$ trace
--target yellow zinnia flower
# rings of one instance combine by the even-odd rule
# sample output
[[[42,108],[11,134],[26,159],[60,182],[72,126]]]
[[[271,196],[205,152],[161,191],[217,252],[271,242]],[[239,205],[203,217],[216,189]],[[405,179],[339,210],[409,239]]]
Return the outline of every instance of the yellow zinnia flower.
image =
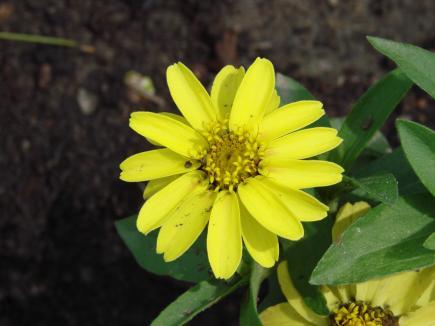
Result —
[[[180,62],[167,68],[167,81],[172,98],[184,117],[169,113],[133,112],[130,121],[131,128],[152,142],[167,148],[152,150],[134,155],[121,163],[121,179],[129,182],[150,181],[143,195],[148,199],[140,210],[137,221],[138,230],[145,234],[160,227],[157,242],[157,252],[164,254],[164,261],[172,261],[182,255],[196,240],[208,223],[207,248],[210,265],[216,277],[226,279],[232,276],[240,263],[242,252],[242,238],[250,255],[265,268],[273,266],[279,255],[278,236],[292,240],[299,240],[305,234],[301,222],[307,222],[321,220],[327,215],[328,207],[299,189],[332,185],[341,181],[343,169],[335,163],[316,160],[303,160],[328,151],[339,145],[341,141],[335,129],[322,127],[300,130],[318,119],[325,113],[319,101],[302,101],[289,104],[278,109],[280,100],[275,89],[275,75],[272,63],[265,59],[258,58],[245,73],[244,69],[231,66],[224,67],[215,78],[210,95],[187,67]]]
[[[295,288],[289,274],[286,262],[282,262],[278,267],[277,273],[280,286],[287,299],[287,303],[283,303],[267,308],[260,316],[264,326],[281,326],[288,325],[321,326],[325,325],[346,326],[431,326],[435,326],[435,267],[428,268],[417,271],[404,272],[393,275],[356,284],[335,286],[322,286],[321,291],[326,300],[327,306],[330,312],[329,316],[318,315],[309,308]],[[358,202],[353,205],[347,204],[341,208],[337,215],[337,219],[333,231],[333,237],[336,242],[342,231],[355,219],[366,211],[370,207],[364,202]]]

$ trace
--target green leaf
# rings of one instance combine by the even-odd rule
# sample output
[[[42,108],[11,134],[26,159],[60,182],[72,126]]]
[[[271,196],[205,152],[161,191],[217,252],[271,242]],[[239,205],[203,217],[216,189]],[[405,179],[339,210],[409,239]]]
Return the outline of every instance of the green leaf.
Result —
[[[280,106],[290,103],[303,100],[315,100],[315,97],[302,85],[298,82],[292,78],[279,73],[276,73],[276,88],[281,100]],[[314,123],[310,125],[310,127],[323,126],[330,127],[329,121],[326,115],[325,115]]]
[[[406,156],[413,169],[421,181],[431,193],[435,196],[435,132],[428,128],[412,121],[398,120],[396,124],[399,132],[400,140]]]
[[[388,141],[379,129],[373,136],[372,139],[368,142],[366,147],[361,156],[379,157],[383,155],[387,154],[391,152],[391,147]],[[329,119],[331,126],[332,127],[338,130],[341,128],[345,120],[345,117],[335,117]]]
[[[140,266],[150,272],[160,275],[167,275],[179,280],[191,282],[197,282],[205,280],[210,277],[210,273],[205,244],[204,236],[202,235],[188,251],[183,256],[176,260],[168,263],[164,262],[162,256],[156,253],[157,230],[145,236],[136,229],[136,222],[137,216],[132,216],[114,222],[118,233],[133,255]]]
[[[162,311],[156,319],[150,324],[153,326],[176,326],[183,325],[192,319],[194,316],[208,308],[240,287],[247,284],[249,276],[247,275],[237,279],[230,283],[213,279],[214,280],[203,281],[191,288],[179,297]]]
[[[421,194],[405,197],[400,197],[393,206],[381,204],[371,210],[352,224],[342,235],[340,241],[329,248],[314,270],[310,280],[311,284],[346,284],[360,282],[398,272],[426,267],[435,264],[435,252],[423,247],[423,242],[435,229],[435,210],[434,199],[428,194]]]
[[[249,289],[246,298],[242,304],[240,314],[240,325],[261,326],[262,324],[258,315],[257,306],[257,302],[258,294],[262,281],[266,279],[270,272],[270,269],[266,269],[254,262],[253,261],[249,282]]]
[[[353,178],[349,177],[345,177],[345,179],[355,186],[359,188],[364,192],[369,195],[369,198],[388,204],[393,204],[397,200],[398,196],[398,184],[393,174],[388,174],[374,175],[369,177],[358,179]]]
[[[424,241],[423,245],[424,247],[431,250],[435,250],[435,232],[434,232]]]
[[[400,69],[416,84],[434,98],[435,98],[435,53],[426,50],[410,44],[397,42],[376,37],[368,37],[368,40],[375,49],[395,62]]]
[[[324,297],[321,293],[317,286],[309,285],[309,278],[316,264],[331,242],[331,233],[332,221],[329,217],[321,221],[304,224],[305,235],[302,239],[296,242],[292,242],[282,239],[285,248],[285,257],[288,263],[289,273],[296,288],[303,298],[305,302],[312,310],[321,315],[328,315],[328,311]]]
[[[384,156],[375,161],[368,163],[357,171],[355,171],[355,176],[359,178],[368,177],[377,174],[382,174],[389,173],[393,174],[398,182],[399,194],[404,195],[410,195],[425,192],[425,189],[412,169],[405,156],[403,150],[399,147],[391,153]]]
[[[303,100],[315,100],[315,97],[302,85],[298,82],[292,78],[279,73],[276,73],[276,88],[281,99],[281,105]]]
[[[389,73],[374,85],[370,87],[366,93],[358,100],[344,122],[338,134],[344,140],[341,146],[340,146],[330,154],[330,159],[340,164],[347,170],[361,153],[373,136],[380,128],[391,113],[412,86],[412,82],[400,70],[396,69]]]

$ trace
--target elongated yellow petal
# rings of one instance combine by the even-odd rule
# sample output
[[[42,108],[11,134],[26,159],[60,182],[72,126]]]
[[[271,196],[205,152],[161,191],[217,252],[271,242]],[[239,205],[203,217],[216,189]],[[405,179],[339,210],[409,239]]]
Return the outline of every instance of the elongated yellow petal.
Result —
[[[265,113],[266,115],[270,113],[278,108],[280,104],[280,97],[277,92],[275,88],[274,90],[266,107]]]
[[[355,296],[355,291],[353,286],[351,285],[339,285],[337,286],[330,286],[330,289],[334,294],[342,303],[346,303],[352,300]]]
[[[189,123],[188,122],[183,116],[169,112],[160,112],[159,114],[172,118],[180,122],[185,124],[186,126],[190,127]],[[151,139],[147,138],[146,137],[147,141],[156,146],[162,146],[161,144]]]
[[[166,73],[168,86],[172,97],[176,105],[187,120],[196,130],[204,130],[207,125],[216,120],[217,113],[207,92],[203,86],[189,69],[185,65],[179,62],[168,67]]]
[[[212,209],[208,228],[207,243],[207,249],[209,261],[213,272],[216,278],[228,279],[235,273],[240,263],[242,255],[242,243],[240,219],[240,210],[237,196],[234,192],[222,191],[218,193]]]
[[[306,129],[294,132],[274,140],[267,146],[265,153],[266,157],[275,157],[293,159],[303,159],[315,156],[329,151],[338,146],[342,142],[341,138],[337,137],[337,130],[332,128],[319,127],[315,128]]]
[[[188,172],[196,169],[200,166],[200,162],[188,159],[168,149],[157,149],[136,154],[123,161],[120,165],[121,172],[120,177],[121,180],[131,182],[140,182]]]
[[[221,119],[228,118],[232,107],[235,95],[242,80],[245,74],[245,71],[243,67],[238,68],[238,69],[231,65],[227,65],[217,74],[214,80],[211,91],[211,98],[213,103],[218,110]]]
[[[325,321],[324,317],[321,316],[312,311],[305,303],[303,299],[294,286],[293,282],[289,274],[287,263],[288,262],[284,261],[279,264],[277,271],[278,279],[281,289],[285,296],[289,304],[294,308],[296,312],[306,320],[315,325],[323,325]]]
[[[266,229],[256,221],[246,209],[242,203],[240,206],[241,229],[244,243],[250,255],[257,263],[266,268],[272,267],[279,258],[279,245],[277,236]]]
[[[270,231],[284,238],[292,240],[297,240],[303,237],[304,231],[302,225],[279,199],[275,194],[262,184],[261,180],[257,180],[256,178],[249,178],[247,182],[239,186],[238,191],[241,200],[248,211],[261,225]]]
[[[371,302],[377,290],[380,280],[378,279],[375,279],[360,283],[356,283],[356,297],[355,295],[356,300],[360,300],[366,302]]]
[[[428,286],[424,289],[416,303],[417,306],[422,306],[426,304],[431,301],[435,301],[435,266],[432,267],[428,268],[427,269],[427,275],[425,272],[424,277],[427,277],[430,281]]]
[[[182,255],[196,240],[204,229],[209,219],[210,213],[216,193],[207,190],[198,192],[187,198],[175,209],[172,212],[167,220],[160,229],[157,241],[157,253],[164,253],[164,260],[167,262],[173,261]]]
[[[336,296],[336,294],[332,291],[330,287],[324,285],[320,287],[320,290],[322,294],[326,301],[326,303],[328,310],[332,312],[333,311],[338,308],[341,303],[340,299]]]
[[[333,185],[342,181],[342,172],[344,171],[342,167],[332,162],[316,160],[299,160],[275,158],[268,158],[260,162],[259,170],[262,175],[272,178],[279,183],[288,186],[289,188],[300,189]]]
[[[150,197],[162,189],[170,183],[176,179],[180,177],[180,175],[173,175],[166,177],[157,179],[149,181],[145,187],[143,194],[143,198],[146,199]]]
[[[141,135],[152,140],[161,145],[167,147],[177,153],[187,157],[194,158],[198,157],[198,151],[208,148],[208,144],[204,137],[192,128],[177,120],[166,115],[149,112],[135,112],[131,114],[130,123],[131,128]]]
[[[400,326],[435,326],[435,300],[426,305],[400,318],[399,321]]]
[[[205,177],[205,173],[198,171],[193,171],[183,175],[169,184],[146,201],[139,213],[137,221],[137,227],[139,231],[145,234],[161,226],[164,221],[172,210],[189,194],[199,189],[205,189],[207,185],[204,181]]]
[[[229,124],[232,130],[237,130],[240,128],[247,128],[255,134],[258,130],[258,125],[264,114],[275,86],[275,77],[273,65],[269,60],[261,58],[257,58],[254,63],[250,66],[245,75],[234,98],[233,107],[231,111]]]
[[[342,233],[358,218],[366,213],[370,209],[370,205],[367,202],[361,201],[353,204],[347,203],[340,207],[336,215],[336,219],[332,229],[332,237],[334,242],[337,243]]]
[[[427,270],[417,271],[404,272],[391,276],[380,278],[376,291],[371,299],[372,305],[383,306],[388,306],[391,311],[396,315],[401,315],[409,311],[411,307],[413,307],[425,289],[429,285],[432,280],[428,277],[424,276],[431,276],[430,275]]]
[[[322,103],[318,101],[298,101],[286,105],[266,115],[260,124],[259,137],[266,141],[270,141],[302,128],[314,122],[324,115],[324,112]]]
[[[313,324],[309,322],[303,318],[287,303],[283,303],[273,306],[269,307],[260,314],[260,318],[263,326],[312,326]],[[326,324],[314,325],[316,326],[328,325]]]
[[[261,179],[265,186],[278,196],[278,198],[282,201],[298,220],[308,222],[321,220],[326,217],[329,207],[325,205],[312,196],[300,190],[292,189],[284,186],[275,182],[271,179],[266,177],[261,178]]]

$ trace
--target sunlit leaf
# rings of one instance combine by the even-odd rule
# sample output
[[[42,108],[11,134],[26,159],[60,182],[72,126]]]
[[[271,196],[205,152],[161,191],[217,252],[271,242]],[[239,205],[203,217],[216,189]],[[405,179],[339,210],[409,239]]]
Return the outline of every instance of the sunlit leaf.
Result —
[[[395,62],[400,68],[411,80],[434,98],[435,98],[435,53],[410,44],[402,43],[376,37],[369,36],[368,40],[375,49]]]
[[[350,183],[359,188],[369,196],[369,198],[388,204],[393,204],[397,200],[398,196],[398,183],[393,174],[387,173],[389,174],[374,175],[365,178],[357,179],[349,177],[346,178]]]
[[[311,284],[345,284],[365,281],[369,279],[403,271],[426,267],[435,264],[435,252],[423,247],[423,243],[435,228],[435,203],[433,197],[428,194],[422,194],[399,198],[394,205],[380,204],[358,219],[343,233],[339,242],[332,245],[324,255],[314,270],[310,280]]]
[[[397,125],[402,146],[406,156],[413,169],[421,181],[431,193],[435,196],[435,132],[428,128],[412,121],[398,120]]]

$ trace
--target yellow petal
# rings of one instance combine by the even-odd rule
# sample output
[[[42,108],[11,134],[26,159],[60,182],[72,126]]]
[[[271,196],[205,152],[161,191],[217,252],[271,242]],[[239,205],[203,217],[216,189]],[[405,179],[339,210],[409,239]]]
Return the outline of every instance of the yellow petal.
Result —
[[[324,115],[323,104],[318,101],[298,101],[286,105],[266,115],[260,124],[259,135],[263,140],[270,141],[302,128],[314,122]]]
[[[240,218],[240,210],[237,196],[234,192],[220,191],[217,196],[212,209],[208,228],[207,245],[208,258],[213,272],[216,278],[228,279],[233,275],[239,266],[242,255],[242,244]]]
[[[188,159],[168,149],[157,149],[136,154],[123,161],[120,165],[121,170],[120,179],[124,181],[133,182],[140,182],[188,172],[196,169],[200,166],[200,162]]]
[[[211,91],[211,99],[216,108],[218,108],[220,119],[228,118],[232,107],[235,95],[240,84],[244,76],[245,72],[243,66],[237,69],[231,65],[227,65],[217,74],[214,80]]]
[[[371,302],[377,290],[379,283],[379,279],[375,279],[371,280],[356,284],[356,300],[364,301],[367,302]]]
[[[275,182],[271,179],[266,177],[261,178],[261,179],[265,186],[278,196],[278,198],[282,201],[298,220],[308,222],[321,220],[327,216],[329,208],[314,197],[300,190],[292,189],[284,186]]]
[[[353,204],[347,203],[340,207],[340,208],[336,215],[336,219],[332,229],[332,237],[334,242],[337,243],[339,240],[342,233],[358,218],[366,213],[370,209],[370,205],[367,202],[361,201]]]
[[[332,185],[338,183],[342,180],[342,176],[343,168],[336,164],[328,161],[312,160],[301,160],[274,158],[266,158],[259,164],[259,170],[262,175],[275,179],[276,182],[287,186],[290,188],[299,189],[326,186]]]
[[[189,194],[199,189],[205,189],[207,185],[204,181],[205,177],[204,173],[197,171],[192,171],[178,178],[169,184],[146,201],[140,210],[137,221],[137,227],[139,231],[145,234],[161,226],[164,221],[172,210]]]
[[[269,307],[260,314],[260,318],[263,326],[309,326],[314,325],[303,318],[287,303],[282,303],[274,306]],[[328,325],[324,323],[316,326]]]
[[[431,301],[435,300],[435,266],[429,268],[427,268],[424,277],[427,277],[430,281],[428,286],[424,289],[416,303],[417,306],[422,306],[426,304]]]
[[[330,289],[339,300],[340,302],[345,303],[349,302],[350,301],[354,298],[355,291],[353,286],[349,285],[340,285],[336,286],[330,286]]]
[[[320,325],[325,324],[325,318],[317,314],[310,309],[305,303],[303,299],[294,286],[293,282],[289,274],[287,263],[288,262],[284,261],[279,264],[277,271],[278,279],[282,291],[287,299],[288,303],[293,307],[296,312],[306,320],[315,325]]]
[[[263,185],[261,181],[251,177],[247,182],[239,186],[238,191],[240,197],[243,204],[251,215],[264,227],[270,231],[284,238],[292,240],[297,240],[303,237],[304,231],[302,225],[293,215],[279,199],[275,194],[270,191],[267,187]]]
[[[244,243],[250,255],[257,263],[266,268],[272,267],[279,258],[279,245],[277,236],[260,225],[249,213],[246,209],[243,204],[240,205],[241,221],[241,229]]]
[[[150,197],[162,189],[170,183],[179,177],[181,176],[177,175],[173,175],[166,177],[157,179],[149,181],[145,187],[143,194],[143,198],[146,199]]]
[[[168,148],[181,155],[192,158],[198,157],[198,151],[208,148],[208,144],[204,137],[192,128],[177,120],[166,115],[150,112],[135,112],[131,114],[130,123],[131,128],[141,135],[154,141],[159,144]]]
[[[211,209],[216,195],[215,192],[206,190],[193,194],[181,203],[177,208],[173,210],[166,222],[164,223],[159,232],[157,242],[157,253],[164,253],[164,261],[169,262],[175,260],[188,250],[196,240],[204,229],[209,219]]]
[[[392,276],[388,276],[381,279],[371,301],[374,305],[381,306],[388,306],[391,311],[396,315],[402,315],[411,309],[420,297],[423,292],[428,286],[432,280],[426,276],[430,276],[427,270],[418,271],[403,272]]]
[[[325,298],[327,307],[329,311],[333,311],[338,308],[341,303],[341,301],[331,289],[333,287],[325,286],[324,285],[320,287],[320,290],[324,298]]]
[[[318,127],[314,128],[306,129],[294,132],[274,140],[270,143],[268,145],[265,152],[266,157],[275,157],[293,159],[303,159],[319,155],[331,150],[336,147],[342,142],[341,138],[337,137],[337,130],[332,128]]]
[[[186,119],[183,116],[169,112],[161,112],[160,114],[174,119],[185,124],[186,126],[190,126]],[[162,145],[151,139],[147,138],[146,137],[147,141],[156,146],[162,146]]]
[[[267,115],[278,108],[280,104],[280,97],[277,92],[276,89],[274,89],[267,105],[266,106],[265,114]]]
[[[249,129],[256,133],[258,129],[258,125],[264,114],[275,86],[275,77],[273,65],[269,60],[261,58],[257,58],[254,63],[250,66],[245,75],[234,98],[233,107],[231,111],[229,124],[231,129],[234,130],[244,127]]]
[[[426,305],[400,318],[399,323],[402,326],[435,326],[435,300]]]
[[[172,97],[176,105],[187,120],[195,129],[202,130],[212,122],[216,120],[217,113],[207,92],[203,86],[189,69],[183,64],[179,62],[168,67],[166,73],[168,86]]]

